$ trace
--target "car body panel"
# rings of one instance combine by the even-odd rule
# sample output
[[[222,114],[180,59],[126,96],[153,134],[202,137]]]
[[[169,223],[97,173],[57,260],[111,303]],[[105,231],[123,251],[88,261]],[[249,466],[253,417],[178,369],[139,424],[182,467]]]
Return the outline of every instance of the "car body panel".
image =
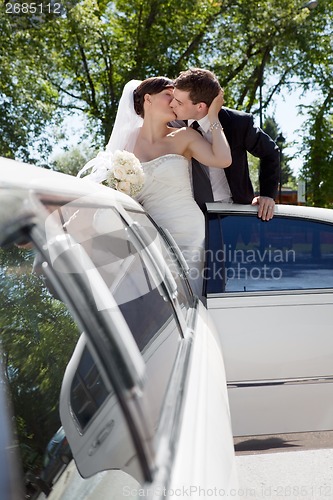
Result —
[[[332,321],[333,315],[333,210],[296,206],[276,206],[273,221],[265,222],[257,220],[256,207],[218,204],[210,204],[212,217],[228,217],[228,224],[221,222],[223,242],[230,242],[230,256],[225,251],[226,261],[222,264],[228,266],[227,258],[240,261],[242,268],[239,283],[232,284],[226,283],[225,291],[207,294],[207,307],[215,323],[223,349],[229,393],[233,431],[234,435],[271,434],[275,433],[311,431],[332,429],[333,353]],[[268,262],[267,270],[278,269],[278,279],[257,278],[266,261],[264,255],[267,250],[280,252],[274,263]],[[249,232],[255,225],[261,234],[257,247],[248,245],[253,237]],[[308,240],[303,239],[302,232],[304,227],[308,228]],[[282,262],[291,255],[287,252],[294,252],[292,262]],[[225,272],[232,279],[235,275],[226,267]],[[284,233],[274,232],[275,227],[284,229]],[[240,236],[234,237],[236,230],[244,238],[241,244]],[[291,276],[284,280],[284,273]]]
[[[175,466],[171,478],[170,489],[183,492],[184,499],[187,494],[194,496],[208,496],[210,491],[216,490],[230,494],[237,483],[236,465],[228,455],[220,452],[223,447],[229,448],[233,446],[230,434],[226,436],[225,429],[231,426],[229,410],[228,396],[226,386],[223,382],[224,376],[224,364],[217,336],[211,333],[211,329],[206,327],[210,322],[207,312],[203,310],[206,314],[201,315],[197,326],[198,334],[194,346],[188,374],[187,389],[183,396],[185,397],[183,415],[175,461]],[[188,464],[188,468],[184,470],[176,465],[184,461]],[[214,449],[214,461],[209,457]],[[200,491],[200,485],[205,485]],[[213,379],[216,383],[212,383]]]

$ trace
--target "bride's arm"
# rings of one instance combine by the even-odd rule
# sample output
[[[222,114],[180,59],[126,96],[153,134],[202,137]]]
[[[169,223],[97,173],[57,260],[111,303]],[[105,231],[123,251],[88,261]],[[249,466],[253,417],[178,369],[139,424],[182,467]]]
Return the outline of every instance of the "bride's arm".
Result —
[[[223,95],[222,91],[213,101],[208,111],[208,116],[211,124],[210,129],[212,136],[212,144],[211,144],[197,132],[187,128],[189,140],[187,147],[187,149],[192,157],[196,158],[199,162],[211,167],[225,168],[229,166],[232,161],[230,148],[219,120],[218,114],[223,104]]]

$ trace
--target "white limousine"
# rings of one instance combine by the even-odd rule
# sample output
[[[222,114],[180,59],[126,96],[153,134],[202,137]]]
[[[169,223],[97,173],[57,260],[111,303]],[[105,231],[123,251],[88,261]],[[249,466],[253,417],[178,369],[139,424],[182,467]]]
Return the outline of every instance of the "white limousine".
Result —
[[[181,254],[163,230],[158,228],[138,203],[127,196],[95,183],[2,158],[0,162],[0,241],[3,263],[1,267],[2,285],[17,302],[10,301],[14,316],[1,315],[1,330],[30,329],[32,343],[46,333],[56,335],[64,342],[73,322],[77,329],[77,343],[63,377],[59,406],[61,420],[78,469],[83,478],[90,478],[99,472],[114,469],[121,471],[122,491],[116,499],[138,496],[151,499],[180,497],[237,496],[238,489],[228,396],[222,348],[217,331],[206,308],[193,294],[187,280],[187,269]],[[8,470],[7,454],[1,449],[0,491],[8,491],[8,499],[17,498]],[[42,305],[34,304],[39,293],[27,293],[27,277],[38,274],[43,288]],[[19,249],[10,263],[5,264],[6,250]],[[52,307],[52,316],[42,319],[48,308]],[[222,321],[220,336],[225,329]],[[52,364],[52,344],[49,357]],[[25,311],[26,317],[18,317]]]

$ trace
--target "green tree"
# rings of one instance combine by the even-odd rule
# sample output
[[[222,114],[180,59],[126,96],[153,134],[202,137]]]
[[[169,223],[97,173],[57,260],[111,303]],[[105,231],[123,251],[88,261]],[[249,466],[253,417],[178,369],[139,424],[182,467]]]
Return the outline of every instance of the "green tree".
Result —
[[[34,256],[31,252],[13,247],[12,249],[0,250],[0,273],[2,285],[0,292],[0,337],[2,361],[12,396],[19,442],[29,446],[41,455],[52,434],[59,426],[58,403],[61,383],[65,369],[78,337],[78,331],[70,315],[62,303],[54,298],[45,287],[41,278],[32,271]]]
[[[86,144],[81,144],[83,145],[71,147],[67,152],[61,153],[54,157],[53,161],[51,163],[51,168],[57,171],[72,175],[76,175],[83,166],[92,158],[97,155],[97,151],[92,149],[91,147]]]
[[[304,140],[303,144],[307,152],[305,164],[303,168],[302,173],[307,182],[307,203],[314,206],[323,206],[329,208],[333,208],[333,143],[332,139],[333,121],[333,117],[330,111],[332,104],[333,90],[331,89],[323,103],[316,103],[311,112],[312,119],[308,130],[309,134]]]
[[[1,41],[0,48],[0,104],[1,108],[0,119],[0,154],[6,157],[17,158],[34,162],[34,156],[28,146],[34,145],[40,155],[47,157],[50,152],[50,139],[45,132],[46,125],[59,116],[53,90],[47,79],[40,76],[35,59],[38,49],[37,45],[30,31],[17,29],[11,15],[5,13],[5,4],[3,1],[0,8]]]
[[[13,25],[2,12],[0,21],[7,36],[1,54],[0,69],[4,78],[0,88],[0,101],[8,104],[4,119],[0,126],[4,129],[3,137],[7,139],[0,146],[3,154],[29,155],[29,147],[46,128],[63,116],[75,112],[80,112],[88,118],[87,131],[90,135],[93,148],[103,147],[109,138],[122,88],[126,80],[160,74],[175,76],[190,65],[203,66],[214,70],[225,88],[227,105],[264,116],[269,105],[278,93],[286,92],[296,84],[305,90],[316,88],[324,101],[329,89],[332,70],[332,24],[333,0],[320,1],[316,9],[310,10],[299,0],[264,0],[260,3],[250,0],[227,3],[217,0],[147,0],[118,0],[110,2],[97,0],[83,0],[76,4],[68,2],[63,16],[31,26],[17,26],[12,35]],[[47,142],[45,138],[39,143],[42,149]]]
[[[280,149],[281,159],[281,185],[284,186],[288,185],[291,187],[296,187],[296,179],[289,165],[290,158],[284,154],[283,149],[288,146],[283,142],[282,143],[278,142],[278,145]],[[259,160],[249,155],[249,167],[251,180],[253,184],[255,191],[259,193],[259,181],[258,177],[259,173]],[[278,138],[279,134],[279,128],[277,123],[273,117],[267,117],[263,125],[263,129],[275,142]]]

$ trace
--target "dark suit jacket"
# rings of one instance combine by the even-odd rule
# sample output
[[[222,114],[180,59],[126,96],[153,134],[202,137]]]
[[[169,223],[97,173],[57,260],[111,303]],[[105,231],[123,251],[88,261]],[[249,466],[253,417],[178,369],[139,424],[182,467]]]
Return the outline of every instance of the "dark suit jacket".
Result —
[[[260,189],[260,195],[270,197],[274,199],[276,197],[280,175],[280,154],[279,149],[272,139],[258,127],[254,126],[253,116],[247,113],[223,107],[219,113],[219,119],[223,128],[231,149],[232,163],[225,171],[232,195],[234,203],[247,204],[251,203],[254,196],[253,187],[250,178],[247,157],[247,152],[260,159],[259,183]]]

